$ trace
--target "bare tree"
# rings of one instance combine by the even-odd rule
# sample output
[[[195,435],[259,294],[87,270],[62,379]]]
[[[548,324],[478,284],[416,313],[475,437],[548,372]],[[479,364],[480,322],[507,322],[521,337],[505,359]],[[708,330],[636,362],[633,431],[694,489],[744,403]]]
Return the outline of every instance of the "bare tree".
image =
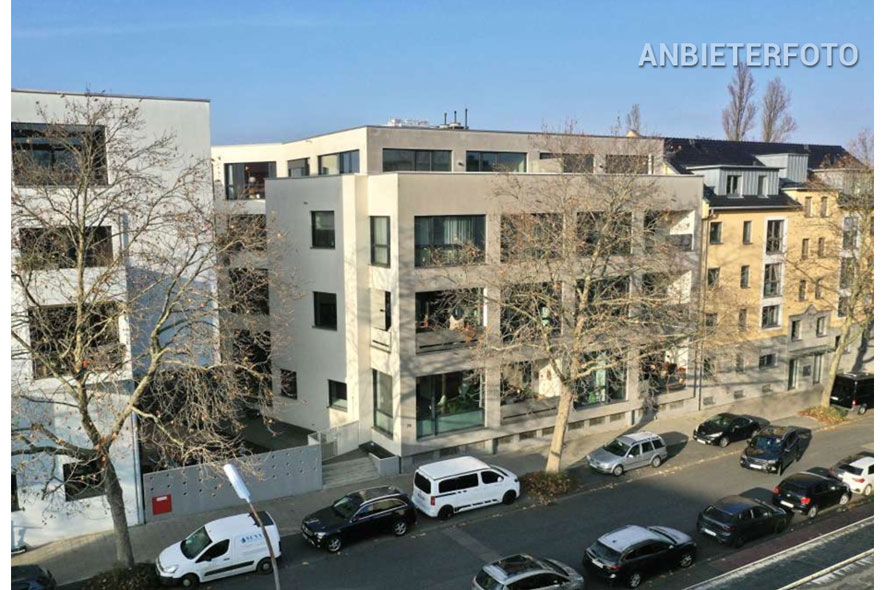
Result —
[[[785,142],[797,128],[796,122],[789,112],[791,100],[791,95],[780,78],[776,77],[768,83],[762,104],[763,108],[761,118],[761,138],[763,142]]]
[[[268,382],[262,359],[244,355],[228,361],[218,355],[220,337],[216,293],[218,261],[243,248],[255,247],[264,236],[244,228],[219,232],[212,204],[208,161],[189,161],[178,150],[174,134],[148,131],[138,105],[88,93],[83,99],[67,99],[62,116],[41,112],[48,125],[31,128],[28,140],[14,143],[12,199],[13,251],[13,311],[12,453],[19,459],[18,471],[33,471],[32,478],[42,478],[42,497],[52,499],[62,490],[72,493],[98,489],[104,495],[114,524],[118,563],[131,567],[133,559],[122,489],[114,461],[121,456],[116,447],[136,429],[143,444],[161,459],[182,464],[238,455],[244,393],[252,393],[256,404],[267,404]],[[250,292],[267,289],[259,279],[241,287],[241,297],[253,302]]]
[[[628,132],[632,131],[638,134],[643,134],[643,129],[644,131],[639,104],[634,103],[625,118],[625,126]]]
[[[698,334],[692,278],[698,260],[685,252],[691,248],[695,205],[677,204],[648,175],[651,144],[637,139],[637,153],[625,153],[623,144],[603,163],[595,162],[593,151],[579,134],[544,135],[538,140],[569,174],[546,176],[501,174],[494,190],[500,216],[500,256],[492,249],[481,268],[474,265],[480,254],[465,244],[462,263],[448,273],[453,285],[444,316],[460,318],[460,327],[488,372],[500,371],[503,402],[527,403],[529,410],[557,411],[546,471],[559,472],[568,421],[573,409],[624,399],[630,376],[638,376],[644,396],[686,387],[690,349]],[[484,305],[490,320],[484,327],[481,320]]]
[[[729,105],[722,112],[722,125],[727,139],[731,141],[742,141],[746,139],[750,130],[754,125],[757,107],[753,99],[755,91],[755,82],[753,76],[746,63],[742,62],[738,66],[732,81],[728,85],[728,90],[730,97]]]

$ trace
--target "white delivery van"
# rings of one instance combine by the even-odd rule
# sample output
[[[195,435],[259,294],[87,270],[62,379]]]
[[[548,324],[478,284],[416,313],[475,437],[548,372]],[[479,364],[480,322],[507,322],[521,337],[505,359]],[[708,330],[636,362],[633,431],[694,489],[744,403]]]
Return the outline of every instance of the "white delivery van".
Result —
[[[446,519],[459,512],[497,503],[510,504],[520,495],[520,484],[518,479],[513,473],[500,467],[490,466],[476,458],[465,456],[423,465],[417,469],[414,476],[413,501],[417,508],[428,516]]]
[[[161,552],[156,561],[156,567],[159,578],[164,585],[180,584],[184,587],[193,587],[201,583],[243,573],[255,571],[267,574],[273,571],[266,542],[259,524],[252,514],[241,514],[211,521],[180,542],[168,547]],[[280,557],[280,536],[274,520],[265,511],[259,511],[258,515],[266,529],[276,558]]]

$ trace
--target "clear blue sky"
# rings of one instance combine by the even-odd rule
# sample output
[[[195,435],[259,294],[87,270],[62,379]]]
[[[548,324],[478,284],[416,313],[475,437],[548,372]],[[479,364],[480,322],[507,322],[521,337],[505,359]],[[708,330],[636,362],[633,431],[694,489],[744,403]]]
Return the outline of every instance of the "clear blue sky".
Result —
[[[533,130],[574,119],[585,132],[607,133],[616,116],[638,102],[650,130],[666,135],[722,137],[720,118],[732,69],[639,69],[638,63],[644,43],[702,42],[855,43],[861,55],[854,68],[835,67],[755,69],[760,95],[768,80],[779,74],[793,93],[793,114],[800,125],[793,141],[843,144],[864,127],[873,127],[873,3],[847,1],[633,2],[481,2],[295,2],[170,0],[132,1],[14,0],[12,6],[12,87],[106,92],[206,98],[212,100],[212,137],[216,144],[284,140],[364,124],[384,124],[389,117],[420,118],[439,123],[443,112],[469,107],[471,128]]]

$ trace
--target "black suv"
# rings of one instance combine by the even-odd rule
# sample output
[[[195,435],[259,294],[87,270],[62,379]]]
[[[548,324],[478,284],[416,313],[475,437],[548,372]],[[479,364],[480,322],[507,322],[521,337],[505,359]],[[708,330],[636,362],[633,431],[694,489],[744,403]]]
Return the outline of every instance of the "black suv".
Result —
[[[789,426],[770,426],[765,428],[749,440],[748,446],[742,453],[740,460],[740,465],[745,468],[770,473],[782,474],[787,467],[793,462],[799,460],[801,453],[799,429]]]
[[[702,423],[693,432],[694,440],[706,444],[715,444],[725,448],[729,443],[750,438],[756,435],[760,429],[759,423],[749,416],[722,413],[716,415]]]
[[[586,570],[610,582],[620,581],[632,588],[637,587],[645,577],[662,570],[680,567],[686,568],[693,564],[696,554],[696,543],[690,536],[673,528],[658,526],[645,527],[633,525],[628,525],[605,534],[586,550],[583,557],[583,564]]]
[[[813,468],[807,471],[791,475],[776,486],[773,495],[773,503],[778,504],[803,513],[810,518],[814,518],[820,510],[835,505],[846,505],[852,496],[848,485],[830,474],[826,468]]]
[[[697,529],[700,533],[711,536],[721,543],[731,544],[735,547],[740,547],[746,542],[773,533],[778,533],[785,529],[790,521],[792,515],[782,508],[755,499],[738,496],[727,496],[704,509],[699,515],[697,521]]]
[[[830,405],[842,407],[851,410],[856,410],[859,414],[863,414],[874,407],[874,375],[865,373],[847,373],[836,376],[830,395]]]
[[[315,546],[324,548],[331,552],[339,552],[345,541],[351,541],[383,533],[392,533],[397,536],[403,536],[416,521],[416,510],[410,498],[397,488],[388,486],[368,489],[353,492],[337,500],[332,506],[313,513],[304,518],[302,524],[302,534],[305,539]]]

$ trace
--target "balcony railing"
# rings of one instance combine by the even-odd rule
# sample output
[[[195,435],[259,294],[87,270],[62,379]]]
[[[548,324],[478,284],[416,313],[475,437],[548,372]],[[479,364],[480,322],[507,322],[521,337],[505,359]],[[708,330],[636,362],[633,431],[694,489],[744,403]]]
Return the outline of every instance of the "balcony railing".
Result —
[[[477,337],[472,335],[466,330],[437,329],[429,331],[421,332],[416,332],[416,353],[434,352],[459,348],[463,348],[477,341]]]

